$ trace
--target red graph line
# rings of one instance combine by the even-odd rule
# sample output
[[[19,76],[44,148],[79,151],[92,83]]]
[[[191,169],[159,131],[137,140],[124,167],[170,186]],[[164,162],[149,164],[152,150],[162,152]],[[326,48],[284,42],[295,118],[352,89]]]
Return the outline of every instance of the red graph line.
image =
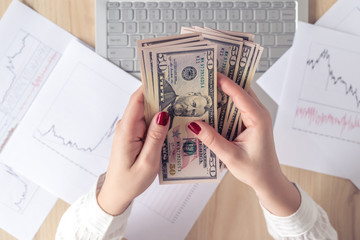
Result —
[[[347,112],[341,117],[337,117],[333,115],[330,113],[324,113],[320,112],[314,107],[298,107],[296,111],[296,117],[298,118],[302,118],[308,120],[309,126],[316,125],[316,126],[320,126],[327,125],[341,128],[341,132],[342,134],[344,130],[346,130],[350,131],[356,129],[360,129],[360,119],[357,115],[353,116],[348,116]]]

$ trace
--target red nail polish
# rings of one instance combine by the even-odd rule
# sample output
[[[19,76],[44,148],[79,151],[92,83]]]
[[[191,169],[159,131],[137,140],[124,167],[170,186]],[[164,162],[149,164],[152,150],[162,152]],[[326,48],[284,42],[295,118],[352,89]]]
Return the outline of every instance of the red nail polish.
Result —
[[[158,125],[166,126],[167,123],[169,119],[169,113],[165,112],[160,112],[158,115],[157,119],[156,121]]]
[[[192,121],[189,125],[188,123],[188,128],[197,135],[200,133],[201,129],[201,128],[197,123],[193,122]]]

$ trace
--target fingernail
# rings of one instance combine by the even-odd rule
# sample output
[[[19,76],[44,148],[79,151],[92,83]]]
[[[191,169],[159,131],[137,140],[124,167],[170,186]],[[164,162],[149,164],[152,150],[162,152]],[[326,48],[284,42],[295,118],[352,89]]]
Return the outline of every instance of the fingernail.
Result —
[[[167,123],[169,119],[169,113],[165,112],[160,112],[158,115],[157,119],[156,121],[158,125],[166,126]]]
[[[188,123],[188,128],[197,135],[200,133],[201,129],[201,128],[197,123],[193,122],[192,121],[189,125]]]

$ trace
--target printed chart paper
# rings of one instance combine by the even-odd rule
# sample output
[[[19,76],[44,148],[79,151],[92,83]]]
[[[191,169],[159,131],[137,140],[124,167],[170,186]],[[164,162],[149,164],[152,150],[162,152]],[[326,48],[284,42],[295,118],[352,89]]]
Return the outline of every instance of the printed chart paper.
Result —
[[[355,36],[307,24],[301,23],[296,34],[292,50],[293,57],[289,63],[289,69],[274,129],[277,152],[281,163],[350,179],[357,183],[360,179],[360,165],[359,161],[360,151],[360,83],[360,69],[357,65],[360,61],[360,37]]]

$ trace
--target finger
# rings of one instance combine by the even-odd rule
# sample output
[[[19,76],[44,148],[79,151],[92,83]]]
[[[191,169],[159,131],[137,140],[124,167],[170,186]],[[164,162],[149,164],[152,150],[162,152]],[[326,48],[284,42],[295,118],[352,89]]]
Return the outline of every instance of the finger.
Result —
[[[161,149],[167,134],[169,126],[169,121],[170,117],[167,112],[161,112],[154,116],[149,126],[144,144],[144,145],[138,158],[140,160],[136,163],[145,163],[146,166],[150,166],[149,169],[154,167],[157,169],[159,166]]]
[[[123,121],[128,122],[132,122],[136,121],[141,120],[144,118],[144,99],[142,87],[139,87],[131,96],[128,104],[123,115]]]
[[[221,160],[226,164],[229,164],[229,160],[233,158],[236,151],[236,147],[233,143],[228,141],[222,136],[212,127],[206,123],[201,121],[195,121],[188,124],[188,128],[194,133],[196,134],[199,140],[200,140],[209,148],[219,157],[221,156]]]
[[[261,115],[260,108],[257,104],[255,100],[243,89],[227,77],[225,75],[219,74],[218,77],[218,86],[231,98],[235,105],[246,120],[244,123],[247,126],[261,120]]]

